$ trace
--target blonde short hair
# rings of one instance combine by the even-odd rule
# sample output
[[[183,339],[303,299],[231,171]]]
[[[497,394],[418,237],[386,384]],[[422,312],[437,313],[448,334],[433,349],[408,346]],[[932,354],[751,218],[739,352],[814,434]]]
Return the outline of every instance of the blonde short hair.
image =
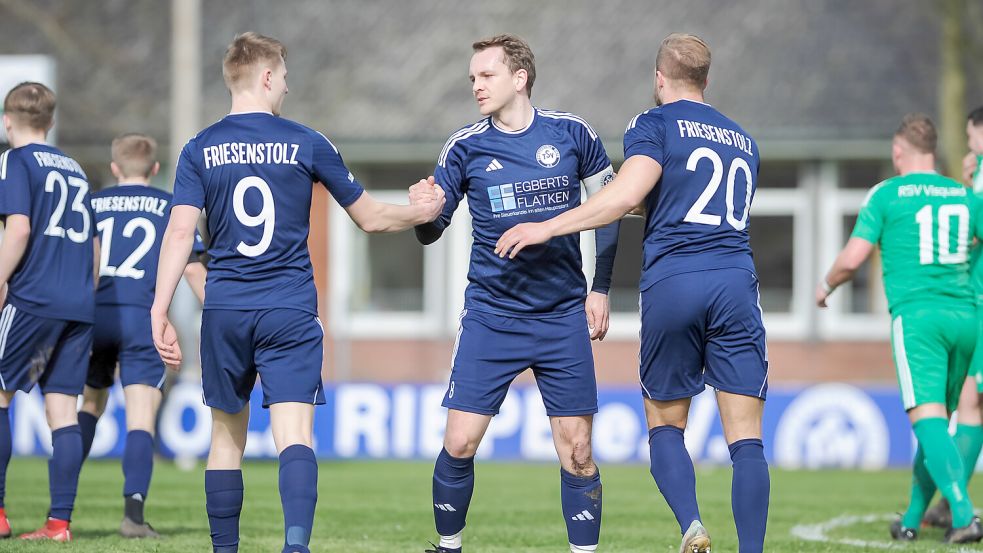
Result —
[[[138,133],[126,133],[115,138],[112,143],[111,150],[112,160],[118,167],[124,177],[140,177],[145,178],[150,177],[157,162],[156,156],[157,144],[152,137]]]
[[[711,62],[711,50],[704,40],[695,35],[680,33],[674,33],[664,39],[657,54],[656,67],[666,78],[683,82],[703,90],[706,85]]]
[[[935,126],[931,119],[926,115],[921,113],[914,113],[905,115],[894,136],[901,138],[921,153],[930,154],[934,154],[936,150],[938,137]]]
[[[223,59],[223,76],[227,87],[231,90],[238,88],[244,79],[251,75],[260,63],[269,63],[275,66],[285,60],[287,53],[286,47],[277,39],[261,35],[254,32],[246,32],[236,36],[227,49]]]
[[[41,83],[33,82],[22,82],[9,91],[4,100],[3,111],[19,125],[25,125],[33,129],[45,131],[49,130],[53,123],[53,116],[56,105],[55,94],[51,89]]]
[[[504,62],[513,74],[522,68],[527,73],[526,90],[529,97],[536,78],[535,59],[528,42],[517,36],[510,34],[502,34],[472,43],[472,48],[475,53],[491,48],[500,47],[504,50]]]

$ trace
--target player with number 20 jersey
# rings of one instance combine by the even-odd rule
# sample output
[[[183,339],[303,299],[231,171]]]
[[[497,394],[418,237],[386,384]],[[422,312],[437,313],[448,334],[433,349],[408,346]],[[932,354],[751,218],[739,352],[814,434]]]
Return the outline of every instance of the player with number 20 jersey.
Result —
[[[651,474],[676,517],[683,535],[679,550],[693,553],[710,552],[710,536],[703,526],[695,492],[695,474],[683,438],[691,398],[710,385],[718,390],[716,397],[734,468],[732,502],[741,553],[762,552],[771,483],[761,441],[761,417],[767,386],[767,359],[765,335],[748,233],[749,213],[759,166],[759,154],[756,144],[740,126],[703,101],[712,57],[705,41],[691,34],[672,34],[663,41],[656,58],[655,95],[658,106],[631,119],[624,137],[625,162],[613,182],[581,206],[545,222],[519,225],[502,234],[495,253],[514,257],[528,245],[542,243],[552,237],[604,225],[642,205],[647,213],[641,284],[641,335],[640,376],[649,431]]]

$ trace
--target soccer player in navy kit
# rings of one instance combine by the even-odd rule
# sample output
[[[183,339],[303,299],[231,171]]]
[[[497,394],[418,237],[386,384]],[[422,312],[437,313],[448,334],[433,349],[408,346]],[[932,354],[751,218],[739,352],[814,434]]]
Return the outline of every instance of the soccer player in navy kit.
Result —
[[[84,172],[76,161],[44,142],[53,122],[55,95],[43,84],[27,82],[14,87],[5,98],[3,122],[12,149],[0,155],[0,214],[6,215],[6,227],[0,247],[0,365],[0,538],[12,535],[3,506],[6,474],[11,452],[11,438],[8,409],[17,390],[28,392],[38,383],[42,389],[48,423],[52,431],[52,455],[49,461],[49,484],[51,503],[47,522],[40,530],[19,536],[23,539],[71,540],[70,523],[82,460],[82,440],[77,418],[77,396],[82,392],[92,341],[94,290],[94,221],[89,202],[89,186]]]
[[[656,60],[656,100],[660,106],[633,117],[624,135],[625,162],[614,181],[582,206],[544,223],[519,225],[505,233],[497,243],[497,253],[520,261],[529,254],[527,247],[564,235],[607,224],[643,203],[647,213],[641,293],[642,323],[640,373],[649,430],[652,475],[675,515],[683,535],[680,552],[710,551],[710,539],[702,524],[696,499],[694,469],[682,440],[691,398],[704,390],[705,383],[714,386],[725,435],[733,462],[732,505],[741,553],[761,552],[763,548],[770,484],[761,438],[761,417],[767,386],[767,352],[756,278],[747,231],[749,212],[759,167],[758,146],[742,128],[703,101],[710,64],[710,50],[704,41],[692,35],[672,34],[663,41]]]
[[[213,428],[205,480],[206,505],[215,553],[232,553],[238,550],[238,522],[243,496],[241,465],[249,415],[248,400],[258,372],[280,462],[279,483],[285,525],[284,553],[308,552],[317,495],[317,465],[312,446],[313,405],[325,403],[321,378],[323,330],[317,316],[317,296],[307,244],[313,183],[321,182],[360,228],[369,232],[397,232],[437,218],[444,203],[443,192],[435,189],[426,202],[403,207],[379,202],[366,192],[345,166],[337,150],[324,135],[278,115],[287,90],[284,46],[278,41],[252,32],[236,36],[223,58],[223,76],[232,96],[231,114],[194,136],[182,150],[176,171],[174,202],[161,251],[155,300],[151,312],[155,345],[167,365],[178,365],[182,356],[166,312],[192,249],[196,223],[203,208],[207,214],[210,259],[201,332],[202,377],[205,403],[212,408]]]
[[[580,116],[532,107],[530,96],[535,77],[534,57],[527,43],[514,35],[502,35],[474,43],[470,71],[472,90],[484,119],[451,135],[441,153],[433,177],[449,198],[440,219],[417,228],[417,237],[426,245],[438,239],[462,199],[466,198],[473,220],[473,244],[464,310],[452,360],[453,368],[443,406],[449,408],[443,448],[436,462],[433,479],[434,517],[440,540],[432,553],[459,553],[474,483],[474,455],[492,417],[497,413],[515,376],[532,367],[546,407],[561,468],[561,501],[571,552],[595,551],[598,541],[601,517],[601,481],[591,455],[591,423],[598,404],[590,338],[603,338],[608,326],[608,290],[620,225],[598,230],[598,259],[593,292],[587,296],[578,235],[561,237],[533,250],[520,264],[503,261],[493,253],[496,238],[517,221],[541,221],[581,204],[581,182],[592,194],[614,176],[611,164],[595,131]],[[422,202],[432,193],[430,183],[420,183],[411,189],[411,202],[418,193]]]
[[[165,367],[153,344],[149,314],[153,299],[160,246],[172,204],[172,194],[147,185],[160,168],[156,158],[156,141],[145,135],[132,133],[119,136],[113,140],[111,170],[119,183],[91,195],[96,228],[100,235],[100,277],[96,297],[96,319],[93,348],[79,420],[83,438],[83,454],[86,458],[93,441],[98,420],[105,410],[117,363],[125,397],[127,432],[122,463],[124,478],[124,515],[120,527],[121,536],[132,538],[159,536],[144,520],[144,504],[149,488],[153,466],[155,424],[162,397]],[[205,269],[198,256],[205,251],[200,236],[196,236],[192,254],[183,273],[197,296],[203,301]]]

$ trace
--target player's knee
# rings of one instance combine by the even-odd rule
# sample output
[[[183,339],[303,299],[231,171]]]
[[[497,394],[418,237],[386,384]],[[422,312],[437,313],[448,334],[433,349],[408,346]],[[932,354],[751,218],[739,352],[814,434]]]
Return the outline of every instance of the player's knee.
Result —
[[[444,448],[450,456],[457,458],[465,458],[474,456],[477,450],[479,444],[479,440],[462,433],[449,433],[445,435]]]
[[[572,445],[571,453],[569,459],[573,474],[582,477],[588,477],[593,476],[597,469],[593,461],[590,440],[576,440]]]
[[[80,411],[88,413],[98,418],[105,412],[108,401],[109,389],[100,389],[92,388],[87,385],[84,390],[82,406]]]

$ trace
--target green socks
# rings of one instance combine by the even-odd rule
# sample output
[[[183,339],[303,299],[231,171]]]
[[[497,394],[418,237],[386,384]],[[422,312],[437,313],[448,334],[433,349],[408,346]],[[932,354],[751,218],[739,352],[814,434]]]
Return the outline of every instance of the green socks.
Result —
[[[918,529],[925,512],[936,490],[936,486],[925,466],[925,459],[923,451],[923,446],[920,441],[917,449],[913,464],[913,472],[911,496],[910,502],[907,510],[902,517],[902,525],[907,528]]]
[[[942,418],[923,418],[912,426],[919,443],[918,452],[923,456],[924,462],[919,464],[924,467],[939,490],[948,501],[952,512],[952,524],[957,528],[968,526],[973,520],[973,508],[966,489],[965,472],[961,455],[954,439],[948,433],[948,422]],[[922,482],[918,482],[913,488],[912,504],[917,508],[915,488],[919,488],[919,494],[928,487]],[[904,524],[909,527],[917,528],[919,524],[907,525],[908,513],[906,513]],[[918,465],[914,471],[916,482],[920,480]],[[926,506],[929,498],[918,497],[919,503],[923,500]]]
[[[953,438],[962,459],[965,472],[964,483],[968,484],[974,472],[978,458],[983,447],[983,426],[977,425],[969,425],[957,424],[956,432]]]

